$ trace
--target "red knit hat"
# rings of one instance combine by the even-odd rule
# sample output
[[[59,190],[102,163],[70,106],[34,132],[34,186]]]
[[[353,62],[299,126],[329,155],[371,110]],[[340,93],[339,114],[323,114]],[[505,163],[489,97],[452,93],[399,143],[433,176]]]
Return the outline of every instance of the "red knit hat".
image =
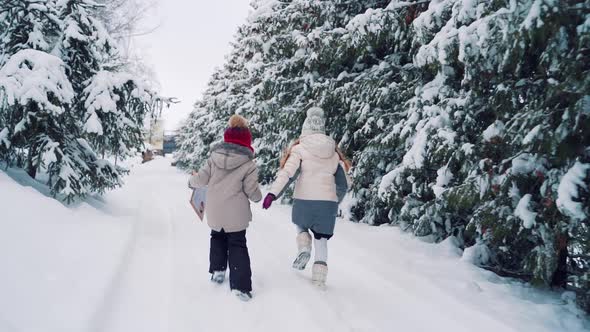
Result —
[[[229,127],[225,130],[224,135],[224,141],[228,143],[233,143],[242,146],[246,147],[253,152],[255,152],[251,145],[252,143],[252,135],[250,131],[247,126],[247,123],[245,119],[238,115],[235,115],[230,118]]]

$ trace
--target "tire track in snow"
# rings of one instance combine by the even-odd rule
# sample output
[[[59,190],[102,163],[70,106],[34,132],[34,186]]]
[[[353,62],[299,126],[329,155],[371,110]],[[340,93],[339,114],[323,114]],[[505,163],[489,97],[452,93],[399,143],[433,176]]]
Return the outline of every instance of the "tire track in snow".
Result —
[[[137,192],[129,192],[128,197],[144,197],[135,204],[135,216],[129,241],[123,256],[106,292],[103,300],[90,323],[89,330],[97,332],[160,331],[167,331],[169,322],[169,311],[171,279],[170,252],[170,211],[158,201],[156,191],[138,186]],[[145,187],[150,186],[149,181]]]
[[[127,271],[133,256],[136,244],[138,223],[138,218],[133,218],[133,223],[130,236],[119,263],[106,289],[104,296],[95,313],[90,321],[88,330],[94,332],[100,332],[105,331],[105,326],[109,317],[112,313],[112,306],[116,301],[118,293],[120,293],[122,288],[122,281],[124,276]]]

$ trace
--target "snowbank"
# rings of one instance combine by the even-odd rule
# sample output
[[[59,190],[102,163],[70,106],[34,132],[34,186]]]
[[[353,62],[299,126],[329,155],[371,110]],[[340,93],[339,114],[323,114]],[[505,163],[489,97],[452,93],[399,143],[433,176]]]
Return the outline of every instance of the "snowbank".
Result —
[[[31,180],[21,171],[8,170],[11,176],[0,170],[0,224],[2,228],[0,235],[0,313],[0,330],[5,332],[20,331],[85,331],[108,291],[124,252],[130,233],[132,222],[127,218],[117,218],[84,202],[70,209],[57,201],[40,193],[37,189],[44,190],[43,186]]]

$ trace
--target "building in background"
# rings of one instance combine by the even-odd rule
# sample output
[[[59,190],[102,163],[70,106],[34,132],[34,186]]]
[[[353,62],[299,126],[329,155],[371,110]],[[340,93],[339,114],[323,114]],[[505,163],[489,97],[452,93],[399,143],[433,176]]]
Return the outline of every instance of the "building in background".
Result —
[[[165,124],[164,120],[160,119],[156,119],[151,121],[150,126],[147,137],[148,141],[147,141],[153,150],[154,154],[162,154],[163,150],[164,140],[164,132]]]
[[[164,133],[163,146],[163,154],[167,154],[175,152],[177,148],[176,143],[177,132],[175,131],[167,131]]]

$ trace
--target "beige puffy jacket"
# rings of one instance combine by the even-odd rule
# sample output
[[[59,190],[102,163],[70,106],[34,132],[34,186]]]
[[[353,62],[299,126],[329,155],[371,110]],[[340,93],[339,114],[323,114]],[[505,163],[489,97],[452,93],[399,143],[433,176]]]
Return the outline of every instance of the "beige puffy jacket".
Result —
[[[290,155],[282,169],[278,171],[276,180],[271,187],[270,193],[278,196],[285,188],[289,181],[296,173],[299,167],[301,167],[301,172],[296,182],[294,194],[294,199],[328,201],[338,202],[336,190],[335,176],[340,160],[339,156],[336,152],[336,145],[334,140],[330,137],[323,134],[311,134],[300,139],[300,143],[294,146],[291,150]],[[347,177],[347,182],[350,182]]]
[[[249,200],[257,202],[263,198],[258,183],[258,172],[257,167],[253,160],[253,153],[247,148],[231,143],[221,143],[211,148],[211,156],[197,174],[192,176],[189,181],[191,187],[197,188],[207,186],[207,192],[205,212],[208,224],[214,231],[238,232],[246,229],[252,219]]]

